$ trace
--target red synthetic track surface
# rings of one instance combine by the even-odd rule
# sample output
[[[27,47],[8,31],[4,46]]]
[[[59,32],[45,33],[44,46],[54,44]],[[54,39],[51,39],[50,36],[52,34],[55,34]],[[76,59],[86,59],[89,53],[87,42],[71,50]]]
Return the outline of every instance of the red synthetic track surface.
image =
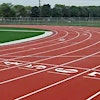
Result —
[[[100,100],[100,28],[86,27],[75,27],[69,26],[71,27],[63,26],[21,26],[13,25],[13,27],[21,27],[38,28],[51,30],[55,33],[53,35],[45,38],[33,41],[6,46],[4,46],[0,47],[0,100]],[[11,25],[8,27],[12,27]]]

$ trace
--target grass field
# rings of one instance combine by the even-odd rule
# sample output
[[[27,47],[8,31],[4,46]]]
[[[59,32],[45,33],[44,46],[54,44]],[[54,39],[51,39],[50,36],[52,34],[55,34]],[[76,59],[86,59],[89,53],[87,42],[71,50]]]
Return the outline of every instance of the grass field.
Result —
[[[2,27],[4,28],[0,28],[0,43],[3,43],[12,41],[24,39],[28,38],[33,37],[44,34],[44,30],[36,29],[22,28],[6,28]]]

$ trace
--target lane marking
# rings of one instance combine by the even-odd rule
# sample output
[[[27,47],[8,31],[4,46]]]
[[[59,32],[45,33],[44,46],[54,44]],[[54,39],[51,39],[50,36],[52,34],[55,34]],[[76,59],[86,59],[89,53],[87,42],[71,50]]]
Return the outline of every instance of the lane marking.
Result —
[[[59,67],[60,66],[56,66],[54,67],[48,68],[40,71],[29,74],[24,75],[19,77],[8,80],[1,82],[0,81],[0,85],[8,83],[14,81],[28,77],[32,76],[33,75],[41,73],[49,70],[52,69]],[[75,60],[73,60],[69,62],[66,63],[67,64],[70,64],[78,61],[83,60],[97,54],[100,53],[100,51],[95,53],[94,53],[85,57]],[[62,66],[66,64],[64,62],[64,64],[59,65]],[[91,70],[90,68],[89,71]],[[22,65],[21,64],[21,66],[22,66]],[[97,65],[97,67],[98,67],[98,66]],[[96,68],[96,67],[95,66],[95,68]],[[92,67],[92,69],[93,69],[93,68]]]
[[[74,58],[81,57],[85,57],[87,55],[69,55],[67,56],[66,54],[65,56],[61,56],[59,57],[65,58],[70,57],[68,58],[76,57]],[[31,59],[31,57],[42,58],[54,57],[58,57],[56,56],[44,56],[46,55],[42,56],[38,56],[32,55],[34,56],[30,56]],[[10,58],[21,57],[28,57],[26,56],[2,56],[2,58],[0,58],[1,59],[6,59],[3,57],[10,57],[8,58],[12,57]],[[100,57],[100,55],[97,55],[93,56],[93,58],[98,57]]]
[[[100,78],[92,77],[86,76],[82,76],[85,78],[97,80],[100,80]]]
[[[49,66],[60,66],[56,64],[52,64],[42,63],[36,63],[23,61],[18,60],[18,62],[20,62],[24,63],[25,66],[25,63],[32,64],[37,64]],[[89,68],[83,68],[76,66],[75,67],[71,66],[67,66],[67,69],[68,68],[75,68],[85,70],[91,69]],[[8,67],[0,70],[1,71],[12,69],[18,67],[19,69],[19,66],[15,66],[17,67],[14,66],[13,67],[9,67],[8,69]],[[7,66],[5,65],[1,65],[5,67]],[[66,67],[66,66],[62,66],[62,67]],[[98,71],[100,70],[95,70]],[[22,66],[24,65],[20,65]],[[23,67],[21,67],[21,68],[22,68]]]
[[[98,96],[99,94],[100,96],[100,91],[99,91],[87,99],[85,100],[91,100]]]
[[[68,81],[72,79],[82,75],[92,70],[90,69],[86,71],[85,71],[71,77],[65,79],[57,82],[53,84],[47,86],[43,88],[41,88],[37,90],[22,96],[15,99],[13,100],[20,100],[30,96],[36,94],[40,92],[48,89],[63,83]],[[98,68],[96,67],[98,66],[94,67],[94,68]],[[90,100],[92,99],[88,99],[86,100]],[[96,93],[99,94],[100,94],[100,93]]]
[[[33,46],[31,49],[21,50],[23,51],[18,51],[11,53],[4,54],[0,55],[1,56],[6,56],[12,54],[20,53],[23,52],[21,53],[28,51],[34,50]],[[35,50],[44,48],[52,46],[59,44],[63,44],[62,43],[58,43],[57,41],[57,43],[44,46],[36,48],[35,49]],[[72,40],[70,39],[66,41],[65,42]],[[75,37],[74,37],[75,39],[78,35]],[[72,37],[72,39],[73,39],[73,38]]]
[[[62,75],[71,75],[69,74],[61,73],[50,71],[46,71],[49,73]]]
[[[25,56],[23,57],[28,57],[29,56],[30,58],[30,55]],[[78,33],[77,38],[79,35]],[[33,53],[31,56],[34,55]],[[75,43],[74,45],[76,45]],[[0,56],[2,56],[1,54]],[[77,44],[78,44],[78,43],[77,42]],[[54,50],[53,49],[53,51],[54,51]],[[42,53],[42,52],[41,51],[41,53]],[[35,52],[35,54],[36,54],[36,53]],[[8,53],[8,55],[9,55],[9,54]],[[4,56],[4,55],[3,54],[3,56]],[[16,59],[17,59],[17,58],[16,57]]]
[[[37,43],[34,45],[39,44],[40,44],[52,41],[56,40],[58,39],[52,39],[54,40],[46,41],[41,43]],[[57,31],[53,30],[51,31],[55,32],[55,36],[56,35],[59,33]],[[26,46],[22,46],[20,47],[15,47],[17,48],[28,47]],[[62,37],[63,38],[65,38],[67,36],[65,35],[63,36]],[[1,51],[6,51],[4,50],[0,50]],[[27,46],[31,46],[33,45],[29,45]],[[11,49],[6,49],[8,50],[12,49],[10,48]],[[15,48],[14,46],[13,50]],[[66,32],[66,31],[65,30],[65,32]],[[47,36],[47,38],[48,38],[48,37]],[[61,38],[61,37],[60,37],[60,38]]]
[[[46,53],[54,51],[63,49],[69,47],[82,43],[90,39],[92,37],[91,34],[88,38],[76,43],[62,47],[50,50],[41,52],[40,53],[30,54],[32,55],[27,55],[24,57],[29,57],[35,55]],[[19,59],[17,58],[12,58],[15,59]],[[58,58],[58,55],[57,56]],[[19,58],[20,58],[20,57],[19,56]]]
[[[83,49],[88,48],[94,45],[95,45],[100,42],[100,41],[98,42],[93,44],[80,49],[75,50],[71,52],[70,53],[72,53]],[[66,53],[56,56],[59,57],[65,54],[69,54],[69,53]],[[50,59],[54,58],[56,57],[52,57]],[[37,61],[33,62],[36,63],[40,61],[35,62]],[[44,61],[46,59],[41,60]],[[16,67],[16,66],[15,65],[15,67]]]

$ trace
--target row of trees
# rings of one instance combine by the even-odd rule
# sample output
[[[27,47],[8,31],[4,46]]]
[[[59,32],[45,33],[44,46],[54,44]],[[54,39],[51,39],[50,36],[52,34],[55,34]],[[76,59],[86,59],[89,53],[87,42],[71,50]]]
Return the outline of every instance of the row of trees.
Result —
[[[17,5],[13,5],[10,3],[4,3],[0,5],[0,17],[100,17],[100,6],[78,6],[80,7],[74,6],[68,6],[57,4],[52,8],[51,9],[51,5],[47,4],[44,5],[40,7],[36,6],[33,7],[29,6]]]

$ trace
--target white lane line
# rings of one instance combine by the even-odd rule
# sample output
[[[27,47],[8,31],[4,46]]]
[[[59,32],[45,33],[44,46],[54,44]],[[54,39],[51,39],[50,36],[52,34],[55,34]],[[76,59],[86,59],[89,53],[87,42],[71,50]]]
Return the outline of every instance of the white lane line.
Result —
[[[27,61],[28,62],[24,61],[17,60],[19,61],[15,61],[18,62],[26,63],[33,64],[37,64],[50,66],[59,66],[61,65],[52,64],[42,63],[38,63],[29,62]],[[0,73],[2,71],[9,70],[14,68],[18,68],[22,65],[18,66],[8,67],[5,65],[1,65],[8,68],[6,68],[0,69]],[[76,66],[75,67],[71,66],[61,66],[61,67],[74,68],[85,70],[91,69],[89,68],[83,68]],[[95,70],[98,71],[100,70]]]
[[[1,82],[0,81],[0,85],[8,83],[14,81],[28,77],[29,77],[33,75],[41,73],[52,69],[55,68],[60,67],[58,66],[54,66],[56,67],[49,68],[36,72],[25,75],[15,78],[11,79]],[[95,55],[99,53],[100,53],[100,51],[95,53],[94,53],[85,57],[77,59],[78,60],[73,60],[69,62],[59,65],[62,66],[66,64],[69,64],[80,61],[81,60],[83,60],[90,57]],[[25,63],[25,65],[26,65],[26,64]],[[18,67],[18,66],[17,65],[17,67]],[[20,66],[19,65],[19,67],[20,67]],[[96,68],[96,67],[95,66],[95,68]],[[93,69],[93,68],[92,67],[92,69]]]
[[[79,35],[77,35],[76,37],[73,38],[74,39],[77,38]],[[22,58],[22,57],[17,57],[17,58],[15,58],[16,60],[17,58]],[[24,57],[27,57],[31,55],[25,56]],[[66,41],[68,41],[73,39],[70,39]],[[41,51],[40,53],[42,53]],[[55,51],[53,50],[53,51]],[[58,44],[58,43],[57,43]],[[78,44],[78,43],[77,44]],[[74,44],[75,45],[75,44]],[[49,50],[50,51],[50,50]],[[52,50],[51,50],[52,51]],[[46,52],[46,51],[45,51]],[[48,52],[48,51],[47,51]],[[35,53],[36,54],[36,53]],[[33,55],[34,55],[34,54]],[[1,55],[2,56],[2,55]],[[32,55],[31,56],[32,56]],[[12,58],[11,58],[12,59]],[[14,59],[14,58],[13,59]]]
[[[51,71],[46,71],[49,73],[61,75],[66,75],[64,76],[69,75],[71,74],[60,73]]]
[[[98,42],[88,46],[87,46],[80,49],[75,50],[67,53],[61,54],[55,57],[50,57],[50,58],[48,58],[48,59],[52,59],[53,58],[59,57],[66,54],[73,53],[88,48],[99,43]],[[33,63],[38,63],[39,61],[44,61],[44,60],[47,60],[47,59],[42,59],[42,60],[34,61]],[[30,64],[30,63],[26,63],[26,64]],[[6,61],[6,60],[3,60]],[[11,67],[14,68],[14,67]],[[2,71],[3,69],[1,70]],[[15,67],[17,67],[15,66]],[[91,36],[90,36],[91,37]],[[100,42],[100,41],[99,42]],[[13,60],[13,59],[12,59]],[[8,61],[8,60],[7,60]],[[5,70],[5,69],[4,70]]]
[[[7,68],[0,69],[0,73],[2,71],[10,70],[11,69],[18,68],[18,66],[8,67],[6,65]],[[19,67],[20,67],[20,66],[19,65]]]
[[[27,57],[29,57],[35,55],[43,54],[44,53],[48,53],[49,51],[49,53],[53,51],[59,50],[69,47],[82,43],[85,41],[86,41],[92,37],[90,35],[89,37],[79,42],[71,44],[71,45],[64,46],[59,48],[53,49],[46,51],[41,52],[29,55],[24,56]],[[76,37],[74,37],[75,40],[75,38],[79,37],[79,35]],[[67,41],[73,40],[73,39],[71,39]],[[15,59],[19,59],[17,58],[12,58]],[[19,58],[20,58],[20,57],[19,56]]]
[[[19,53],[27,51],[34,50],[35,49],[35,50],[44,48],[52,46],[59,44],[60,44],[62,43],[57,43],[59,42],[52,44],[40,47],[36,48],[34,48],[33,47],[30,49],[23,50],[21,51],[17,51],[12,53],[2,54],[0,56],[2,56],[6,55]],[[68,34],[67,32],[67,34],[66,37]],[[70,38],[69,40],[71,40]],[[67,39],[67,41],[68,41],[68,40]],[[42,44],[41,43],[41,45],[42,45]]]
[[[28,74],[18,77],[4,81],[0,82],[0,85],[4,84],[15,81],[21,79],[31,76],[36,74],[41,73],[45,71],[47,71],[54,68],[57,68],[59,66],[55,66],[57,67],[47,68],[47,69],[36,72],[35,72]]]
[[[0,71],[7,70],[5,69],[1,69]],[[15,67],[10,67],[13,68]],[[9,69],[11,68],[6,68]],[[75,51],[76,53],[76,50]],[[53,58],[54,58],[54,57],[53,56]],[[34,61],[34,63],[35,63],[35,62]]]
[[[92,77],[86,76],[82,76],[85,78],[97,80],[100,80],[100,78]]]
[[[80,41],[79,43],[85,42],[83,42],[89,39],[93,36],[90,34],[89,38],[86,39],[82,41]],[[35,54],[29,55],[24,57],[30,57],[30,56],[33,56]],[[57,56],[58,57],[58,56],[62,56],[62,54]],[[50,58],[55,58],[55,57],[50,57]],[[1,60],[5,60],[5,59],[1,59]],[[10,59],[10,60],[14,60],[14,59]],[[6,59],[7,61],[8,59]],[[79,37],[79,34],[78,34]],[[76,44],[73,44],[76,45]],[[77,43],[78,44],[78,43]],[[60,49],[60,48],[59,48]],[[54,51],[54,50],[53,50]],[[16,58],[15,58],[16,59]]]
[[[61,64],[61,66],[66,66],[67,63],[63,63],[65,64]],[[94,56],[94,54],[90,54],[92,55],[88,55],[88,57]],[[79,59],[81,60],[85,58],[87,58],[87,56],[84,57]],[[77,60],[78,59],[75,60],[76,62]],[[100,53],[100,52],[99,51],[99,53]],[[79,61],[80,60],[78,60],[78,61]]]
[[[84,71],[78,74],[71,77],[65,79],[57,82],[53,84],[47,86],[43,88],[41,88],[37,90],[22,96],[15,99],[13,100],[20,100],[30,96],[38,93],[53,87],[61,84],[75,78],[80,76],[92,70],[93,69],[88,69],[90,70]],[[94,67],[94,68],[98,68],[96,67],[98,66]],[[89,99],[87,100],[92,100],[90,99]],[[100,94],[99,92],[98,94]]]
[[[34,48],[29,49],[20,51],[18,51],[14,52],[5,54],[1,54],[0,56],[7,56],[7,55],[19,53],[27,51],[34,50]],[[52,44],[40,47],[36,48],[35,49],[35,50],[40,49],[41,49],[52,46],[59,44],[60,44],[62,43],[57,43],[59,42]],[[65,42],[72,40],[70,39]],[[67,34],[68,36],[68,33]],[[75,37],[74,36],[74,38],[75,38]]]
[[[13,67],[9,68],[6,69],[8,69],[15,68]],[[16,65],[15,67],[17,67]],[[4,70],[6,70],[5,68]],[[2,69],[1,71],[3,71]],[[82,48],[81,47],[81,49],[82,49]],[[34,63],[35,63],[35,62],[34,61]]]
[[[32,69],[23,67],[17,67],[20,69],[28,70],[33,71],[38,71],[36,69]]]
[[[57,57],[52,57],[39,60],[33,62],[35,63],[46,60],[54,58],[59,57],[63,55],[72,53],[78,51],[88,48],[92,46],[93,46],[93,44],[88,46],[87,46],[83,48],[79,49],[69,52],[62,54],[55,56]],[[83,42],[86,41],[92,37],[91,33],[90,36],[86,39],[84,39],[84,40],[74,44],[67,46],[59,48],[56,49],[56,50],[62,50],[60,49],[64,48],[78,44]],[[37,54],[38,53],[34,54],[32,54],[24,57],[29,57]],[[51,53],[51,51],[55,51],[55,50],[54,48],[53,50],[50,50]],[[13,60],[17,59],[19,58],[13,58]],[[48,52],[49,52],[49,51],[46,51],[43,53]],[[96,44],[98,44],[97,42]],[[38,54],[40,54],[39,52]],[[99,40],[99,42],[100,42],[100,41]],[[42,52],[41,51],[41,53],[42,53]]]
[[[68,57],[69,58],[75,57],[73,58],[81,57],[85,57],[87,55],[71,55],[73,56],[70,55],[66,56],[68,55],[64,56],[61,56],[59,57],[66,58]],[[39,58],[43,58],[54,57],[58,57],[56,56],[44,56],[46,55],[42,56],[36,56],[32,55],[34,56],[30,56],[30,59],[32,57]],[[23,58],[24,57],[28,57],[26,56],[3,56],[1,57],[0,59],[4,59],[6,58],[2,58],[3,57],[7,57],[11,58],[22,57]],[[96,58],[100,57],[100,55],[96,55],[92,57],[95,58],[98,57]]]
[[[91,100],[100,95],[100,91],[99,91],[87,99],[85,100]]]
[[[21,46],[22,47],[18,46],[14,47],[8,49],[0,50],[1,51],[11,50],[21,48],[23,48],[36,45],[39,44],[47,43],[53,41],[57,40],[61,38],[65,38],[68,34],[65,34],[65,35],[59,38],[53,39],[48,41],[37,43],[29,45]],[[53,37],[59,34],[58,33],[58,32],[54,30],[52,31],[55,32],[55,35],[51,36]],[[48,36],[46,39],[49,38]],[[65,30],[64,32],[66,32]],[[21,44],[21,43],[20,42],[20,44]],[[16,45],[16,44],[15,43],[15,45]]]

